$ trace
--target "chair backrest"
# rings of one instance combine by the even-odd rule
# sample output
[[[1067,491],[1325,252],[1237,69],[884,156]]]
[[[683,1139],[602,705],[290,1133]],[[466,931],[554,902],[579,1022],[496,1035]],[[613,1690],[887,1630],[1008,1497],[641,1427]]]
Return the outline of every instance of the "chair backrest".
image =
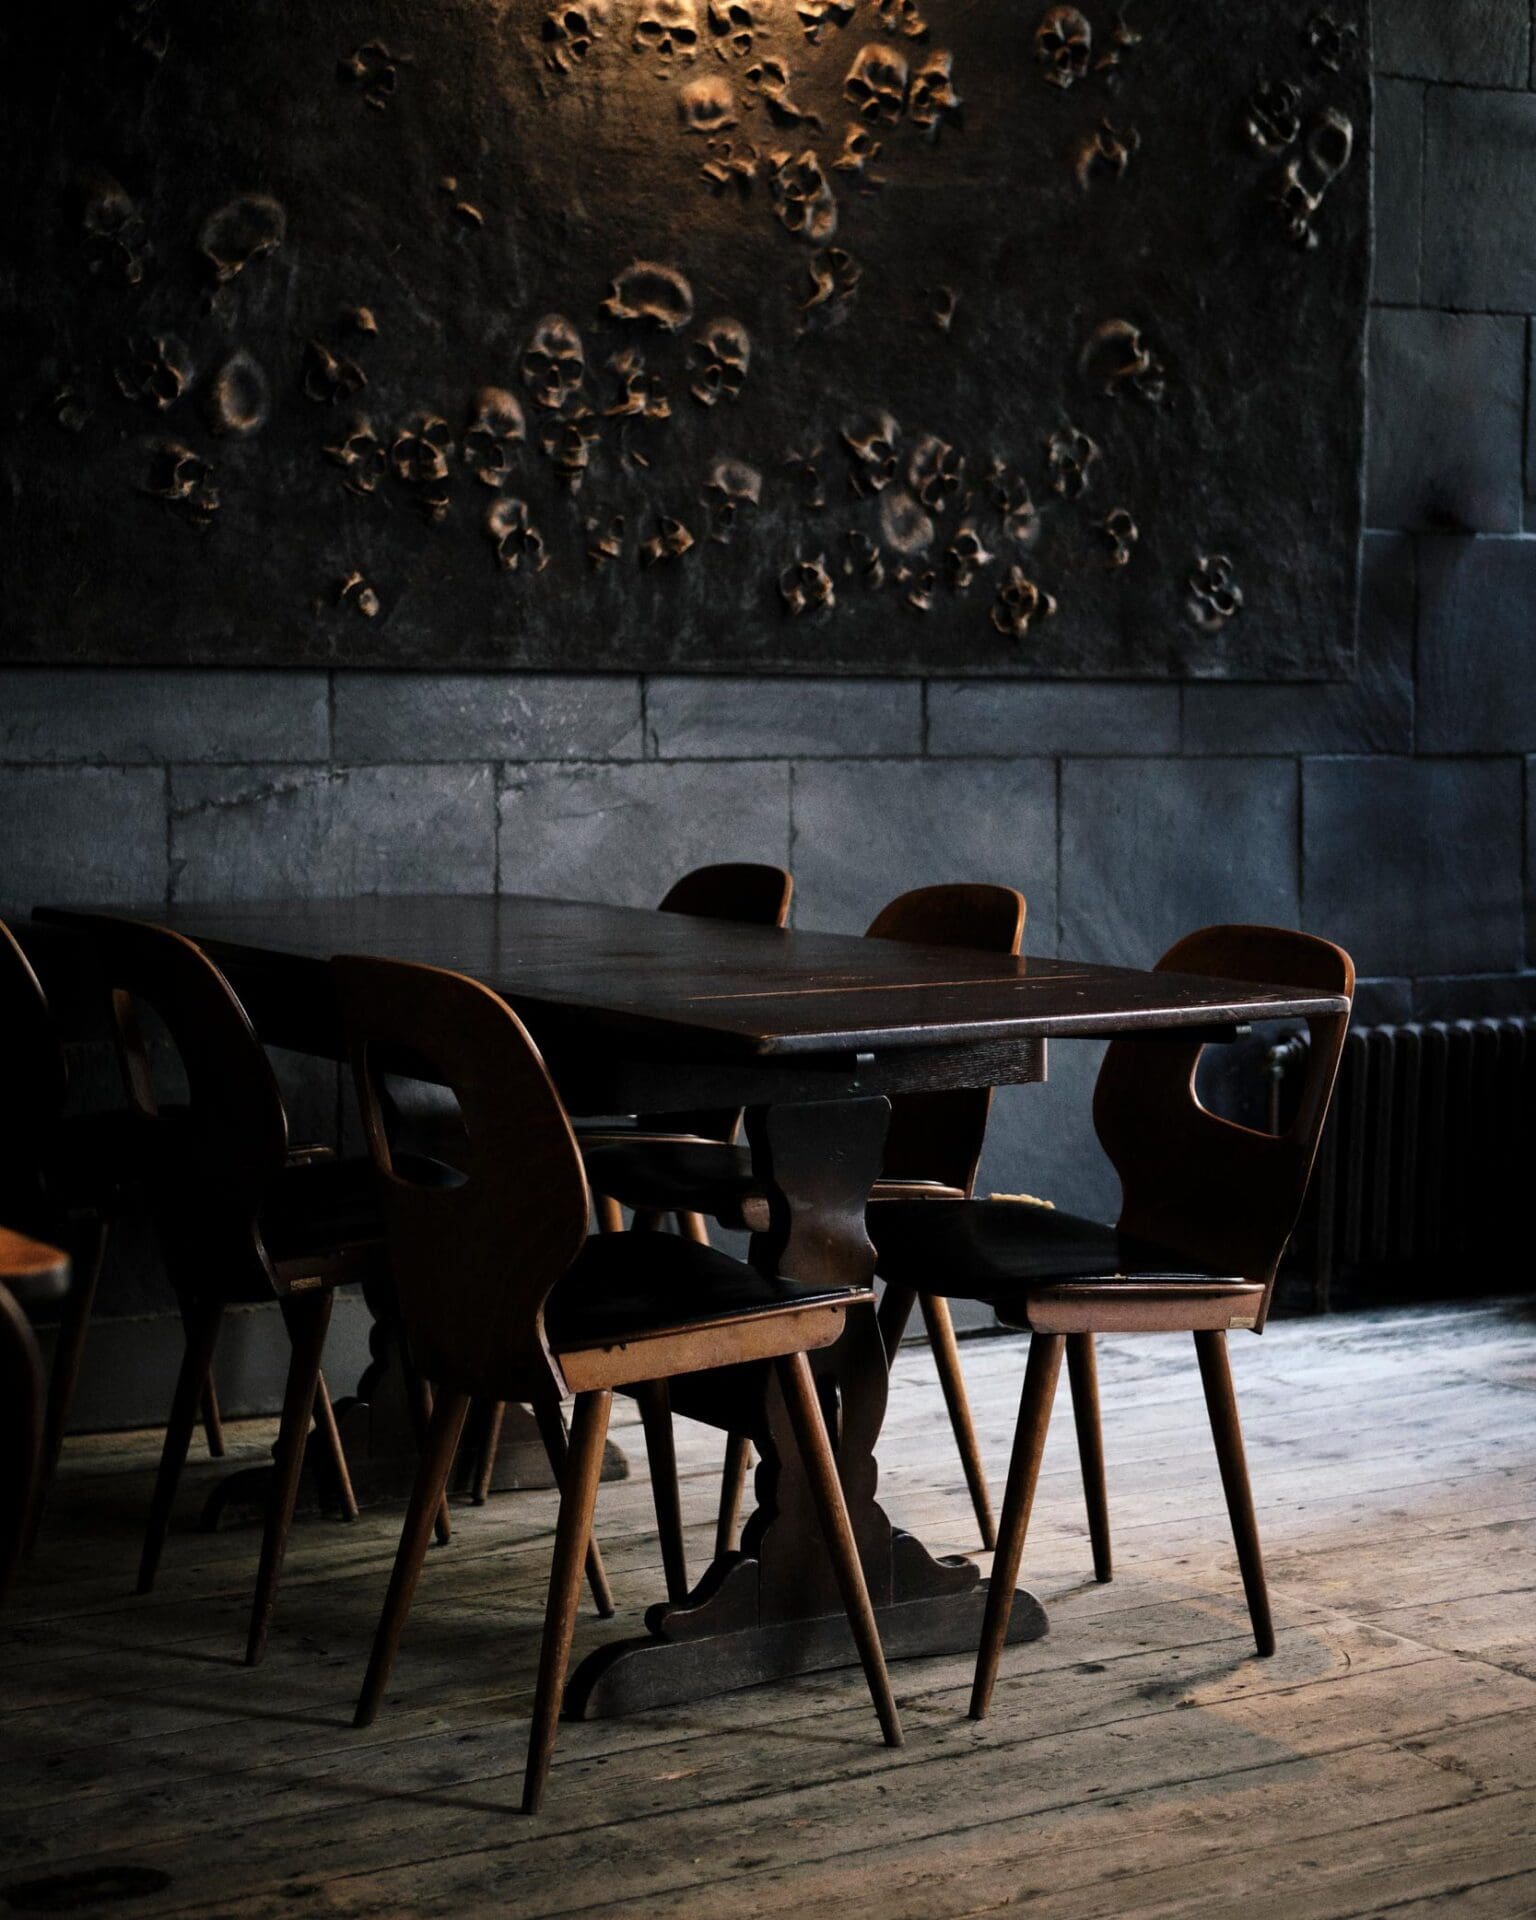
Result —
[[[41,1200],[42,1155],[63,1113],[68,1090],[67,1060],[43,989],[24,951],[4,923],[0,922],[0,1083],[0,1196],[24,1219]]]
[[[288,1120],[271,1063],[238,997],[215,963],[191,941],[160,926],[102,915],[84,922],[109,994],[129,1104],[154,1127],[146,1179],[173,1280],[178,1289],[224,1293],[232,1284],[249,1284],[251,1262],[269,1279],[272,1272],[259,1236],[258,1219],[263,1199],[287,1160]],[[152,1012],[172,1044],[184,1083],[170,1100],[165,1096],[163,1066],[145,1040],[142,1011]]]
[[[701,918],[771,927],[784,927],[792,901],[793,881],[788,871],[772,865],[752,863],[719,863],[694,869],[677,880],[664,895],[658,910]]]
[[[753,863],[719,863],[695,868],[675,881],[658,905],[661,912],[780,929],[786,924],[793,896],[793,878],[787,870],[772,865]],[[637,1116],[640,1129],[687,1133],[728,1142],[737,1138],[743,1116],[739,1109],[699,1111]]]
[[[885,1178],[934,1181],[972,1192],[986,1133],[992,1095],[989,1087],[903,1095],[893,1099],[883,1167]],[[882,908],[870,925],[866,936],[937,946],[952,946],[1005,955],[1019,953],[1027,914],[1024,896],[1013,888],[981,882],[928,886],[901,894]]]
[[[1301,1209],[1330,1101],[1349,1020],[1349,1010],[1308,1020],[1312,1043],[1294,1120],[1280,1135],[1265,1134],[1214,1114],[1198,1098],[1195,1081],[1203,1044],[1175,1033],[1115,1040],[1107,1050],[1094,1092],[1094,1127],[1122,1182],[1121,1230],[1156,1242],[1202,1264],[1266,1285],[1257,1325],[1263,1328],[1278,1265]],[[1295,931],[1246,926],[1213,926],[1188,935],[1167,951],[1155,970],[1327,993],[1352,1001],[1355,970],[1348,954],[1333,944]]]
[[[341,956],[333,964],[369,1148],[384,1185],[386,1232],[401,1317],[416,1363],[429,1380],[497,1399],[523,1396],[544,1377],[562,1388],[544,1337],[543,1303],[587,1236],[590,1198],[577,1141],[539,1052],[516,1015],[497,995],[465,976],[423,966],[366,957]],[[425,1184],[391,1150],[383,1090],[387,1076],[397,1073],[436,1083],[452,1091],[464,1123],[451,1179]]]

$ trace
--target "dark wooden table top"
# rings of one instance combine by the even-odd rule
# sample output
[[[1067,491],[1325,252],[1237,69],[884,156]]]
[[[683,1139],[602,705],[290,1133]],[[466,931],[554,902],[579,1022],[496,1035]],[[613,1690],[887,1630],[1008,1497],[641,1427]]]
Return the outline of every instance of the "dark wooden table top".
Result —
[[[522,1007],[577,1012],[615,1030],[686,1041],[691,1050],[720,1056],[758,1058],[993,1041],[1095,1036],[1141,1029],[1232,1026],[1259,1020],[1342,1011],[1345,1003],[1331,996],[1063,960],[1003,957],[843,935],[752,928],[639,909],[513,895],[384,897],[207,905],[37,909],[39,920],[62,921],[94,909],[155,921],[192,938],[226,963],[311,964],[348,951],[386,956],[460,970]]]

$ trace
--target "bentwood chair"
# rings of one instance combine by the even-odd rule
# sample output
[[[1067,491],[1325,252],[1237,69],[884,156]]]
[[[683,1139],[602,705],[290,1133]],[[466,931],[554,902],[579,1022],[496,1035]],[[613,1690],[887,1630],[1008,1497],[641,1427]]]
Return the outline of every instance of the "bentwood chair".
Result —
[[[357,1508],[320,1361],[337,1287],[383,1271],[382,1230],[368,1162],[338,1160],[322,1149],[290,1154],[287,1116],[271,1063],[238,997],[212,960],[185,937],[153,925],[101,916],[85,924],[112,1003],[128,1097],[145,1135],[140,1164],[166,1267],[183,1322],[185,1341],[142,1552],[137,1590],[147,1593],[154,1583],[193,1426],[227,1308],[276,1300],[292,1345],[246,1649],[247,1664],[257,1664],[265,1649],[313,1416],[345,1517],[355,1519]],[[172,1103],[162,1093],[164,1059],[146,1045],[142,1012],[148,1009],[164,1028],[185,1084],[185,1099]]]
[[[1260,1133],[1210,1112],[1195,1091],[1202,1041],[1173,1033],[1111,1042],[1098,1077],[1093,1110],[1096,1131],[1122,1182],[1122,1208],[1114,1228],[1037,1206],[1005,1202],[888,1203],[870,1208],[869,1229],[879,1254],[877,1269],[896,1285],[941,1285],[950,1296],[985,1301],[1004,1324],[1032,1334],[970,1711],[981,1719],[988,1707],[1004,1642],[1063,1351],[1091,1369],[1096,1333],[1192,1332],[1258,1653],[1273,1653],[1274,1633],[1227,1349],[1229,1330],[1263,1331],[1279,1263],[1305,1196],[1346,1033],[1354,985],[1354,965],[1339,947],[1293,931],[1218,925],[1189,935],[1164,954],[1157,970],[1338,995],[1347,1009],[1311,1020],[1308,1064],[1294,1117],[1280,1134]],[[1082,1397],[1076,1401],[1092,1528],[1108,1559],[1108,1528],[1096,1403],[1090,1424]]]
[[[787,870],[768,864],[738,862],[704,865],[681,876],[660,900],[658,911],[695,918],[773,928],[785,926],[793,895],[793,880]],[[738,1136],[742,1117],[739,1110],[573,1122],[579,1144],[585,1149],[612,1143],[634,1145],[643,1140],[731,1142]],[[500,1440],[504,1408],[481,1410],[473,1476],[473,1496],[478,1504],[488,1496]],[[669,1458],[670,1434],[658,1427],[658,1405],[654,1396],[641,1400],[649,1445]],[[599,1189],[593,1194],[596,1217],[603,1232],[622,1231],[624,1223],[619,1205]],[[708,1232],[701,1215],[684,1211],[677,1214],[678,1230],[707,1245]],[[665,1501],[667,1476],[664,1469],[660,1485]],[[664,1527],[664,1541],[672,1538]]]
[[[637,1225],[654,1225],[669,1211],[687,1222],[708,1214],[732,1227],[759,1230],[767,1225],[767,1201],[754,1181],[748,1149],[718,1140],[638,1138],[594,1145],[587,1154],[588,1175],[599,1190],[635,1210]],[[882,1174],[871,1199],[968,1200],[974,1188],[991,1105],[991,1089],[983,1088],[902,1095],[893,1100]],[[987,884],[949,884],[911,890],[888,903],[870,924],[866,937],[1007,954],[1019,952],[1025,922],[1026,900],[1013,888]],[[941,1291],[921,1285],[893,1285],[888,1274],[879,1318],[888,1361],[894,1359],[916,1301],[925,1322],[960,1459],[984,1546],[995,1546],[995,1528],[949,1308]],[[750,1452],[745,1437],[732,1435],[727,1446],[716,1540],[717,1556],[732,1547]],[[665,1487],[670,1445],[654,1403],[646,1427],[659,1517],[676,1509]],[[680,1526],[662,1520],[662,1548],[674,1601],[687,1594]]]
[[[432,1420],[356,1716],[358,1726],[373,1721],[386,1686],[471,1398],[525,1402],[554,1411],[575,1396],[570,1452],[565,1465],[523,1795],[524,1811],[537,1809],[552,1756],[613,1391],[657,1378],[760,1359],[775,1362],[886,1742],[900,1744],[899,1720],[807,1353],[837,1338],[849,1307],[872,1302],[869,1289],[825,1288],[765,1276],[711,1248],[674,1235],[589,1235],[590,1195],[576,1138],[540,1055],[511,1008],[489,990],[462,976],[398,962],[345,956],[333,962],[367,1136],[383,1188],[388,1241],[402,1323],[434,1392]],[[463,1118],[453,1185],[423,1186],[392,1156],[384,1093],[391,1072],[449,1088]]]
[[[64,1242],[80,1252],[63,1294],[48,1304],[59,1316],[45,1403],[41,1462],[31,1524],[34,1535],[42,1517],[67,1426],[111,1229],[134,1202],[141,1129],[135,1114],[125,1109],[66,1113],[70,1077],[64,1044],[44,990],[25,952],[5,924],[0,922],[0,1151],[0,1215],[35,1235]],[[209,1447],[216,1456],[224,1449],[211,1377],[202,1409]]]
[[[41,1491],[44,1389],[41,1356],[23,1305],[35,1307],[63,1296],[68,1285],[69,1261],[61,1251],[0,1227],[0,1600],[4,1599],[30,1531],[31,1510]]]

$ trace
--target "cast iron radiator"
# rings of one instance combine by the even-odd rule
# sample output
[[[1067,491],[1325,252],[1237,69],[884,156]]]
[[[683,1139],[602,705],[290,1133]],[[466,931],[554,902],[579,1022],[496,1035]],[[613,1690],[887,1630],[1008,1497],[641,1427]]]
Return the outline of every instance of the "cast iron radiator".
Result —
[[[1536,1116],[1536,1016],[1366,1026],[1350,1031],[1308,1201],[1286,1260],[1292,1281],[1310,1279],[1314,1306],[1325,1310],[1339,1281],[1357,1298],[1526,1291],[1532,1285],[1527,1195],[1536,1174],[1532,1153]],[[1309,1042],[1305,1032],[1281,1040],[1266,1051],[1271,1129],[1278,1128],[1294,1099]]]

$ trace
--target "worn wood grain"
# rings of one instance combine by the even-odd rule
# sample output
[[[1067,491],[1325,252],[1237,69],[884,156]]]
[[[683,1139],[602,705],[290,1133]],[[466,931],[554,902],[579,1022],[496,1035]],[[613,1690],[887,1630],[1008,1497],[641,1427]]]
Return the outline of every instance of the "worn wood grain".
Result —
[[[1103,1342],[1100,1361],[1108,1476],[1121,1513],[1114,1583],[1091,1582],[1069,1413],[1060,1410],[1047,1445],[1023,1575],[1052,1608],[1051,1635],[1005,1655],[990,1721],[967,1723],[968,1656],[896,1664],[907,1746],[890,1754],[869,1739],[868,1704],[854,1674],[832,1674],[658,1713],[564,1727],[548,1813],[529,1823],[515,1813],[556,1499],[549,1492],[502,1496],[460,1514],[453,1541],[425,1567],[437,1630],[404,1669],[377,1728],[358,1736],[346,1725],[394,1542],[385,1517],[295,1525],[287,1596],[264,1668],[248,1674],[230,1656],[250,1551],[238,1533],[186,1537],[177,1594],[130,1600],[134,1531],[152,1451],[144,1436],[98,1437],[70,1449],[52,1533],[0,1619],[0,1761],[9,1794],[0,1832],[0,1888],[127,1864],[170,1876],[133,1913],[264,1920],[310,1911],[334,1920],[575,1914],[634,1917],[839,1913],[860,1920],[954,1920],[1024,1908],[1053,1920],[1144,1920],[1175,1914],[1250,1920],[1509,1919],[1532,1909],[1536,1864],[1536,1320],[1517,1304],[1274,1325],[1243,1354],[1239,1379],[1279,1636],[1273,1661],[1253,1660],[1230,1548],[1209,1525],[1221,1492],[1188,1432],[1199,1391],[1181,1341]],[[965,1544],[973,1525],[929,1355],[907,1350],[881,1446],[881,1490],[936,1545]],[[620,1616],[634,1618],[664,1590],[649,1492],[641,1479],[603,1486],[598,1514]],[[995,1470],[1006,1454],[1022,1359],[1013,1338],[967,1343],[982,1451]],[[713,1534],[717,1437],[682,1419],[676,1436],[688,1547],[702,1558]],[[232,1456],[258,1457],[271,1427],[231,1426]],[[615,1423],[632,1446],[639,1416],[626,1404]],[[577,1651],[613,1630],[584,1619]]]

